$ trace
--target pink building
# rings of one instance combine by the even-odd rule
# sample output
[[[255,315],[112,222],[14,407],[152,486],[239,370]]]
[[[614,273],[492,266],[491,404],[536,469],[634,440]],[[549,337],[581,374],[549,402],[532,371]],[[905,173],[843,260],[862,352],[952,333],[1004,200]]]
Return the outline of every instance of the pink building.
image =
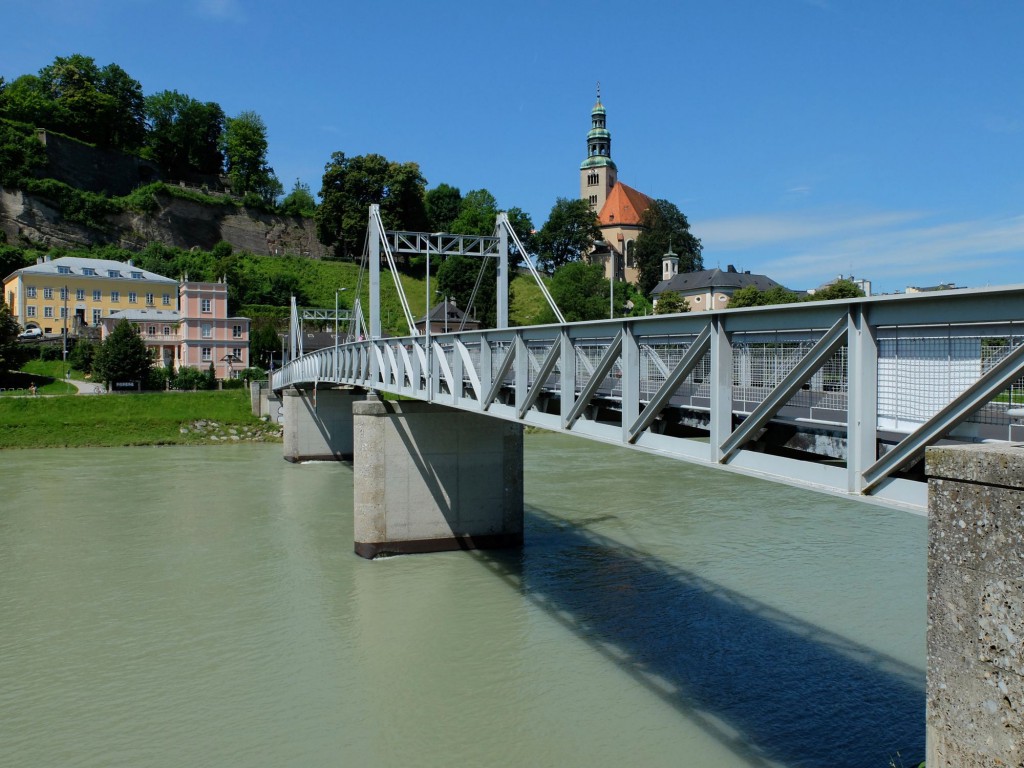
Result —
[[[213,364],[218,379],[237,378],[241,370],[249,367],[249,318],[228,316],[227,287],[224,282],[208,283],[186,281],[179,285],[177,310],[138,309],[115,312],[102,319],[102,339],[106,338],[119,321],[126,320],[135,324],[147,347],[153,350],[156,363],[165,367],[194,367],[205,371]]]

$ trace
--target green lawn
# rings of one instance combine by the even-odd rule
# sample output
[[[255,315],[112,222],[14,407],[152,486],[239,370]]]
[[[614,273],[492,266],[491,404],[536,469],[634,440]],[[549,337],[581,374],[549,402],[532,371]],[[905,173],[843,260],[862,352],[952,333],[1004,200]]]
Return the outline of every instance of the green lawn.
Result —
[[[246,389],[217,391],[152,393],[72,397],[0,398],[0,448],[83,447],[207,443],[207,439],[191,430],[183,434],[180,429],[199,419],[219,422],[225,428],[266,428],[265,424],[251,414],[249,395]],[[276,428],[272,433],[276,440]]]

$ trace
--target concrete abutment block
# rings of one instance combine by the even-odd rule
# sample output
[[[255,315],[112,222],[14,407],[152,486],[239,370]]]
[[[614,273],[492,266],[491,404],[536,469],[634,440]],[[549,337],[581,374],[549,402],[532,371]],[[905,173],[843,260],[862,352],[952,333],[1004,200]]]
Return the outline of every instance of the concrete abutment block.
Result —
[[[356,388],[287,388],[282,393],[284,429],[284,459],[293,462],[316,460],[333,460],[350,459],[353,455],[353,404],[366,398],[365,392]]]

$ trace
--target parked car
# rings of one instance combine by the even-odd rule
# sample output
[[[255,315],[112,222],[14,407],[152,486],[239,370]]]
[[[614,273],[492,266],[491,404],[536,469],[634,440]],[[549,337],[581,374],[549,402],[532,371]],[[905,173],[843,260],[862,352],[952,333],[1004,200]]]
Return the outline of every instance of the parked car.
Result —
[[[17,337],[20,339],[37,339],[43,337],[43,330],[37,327],[31,327],[26,329]]]

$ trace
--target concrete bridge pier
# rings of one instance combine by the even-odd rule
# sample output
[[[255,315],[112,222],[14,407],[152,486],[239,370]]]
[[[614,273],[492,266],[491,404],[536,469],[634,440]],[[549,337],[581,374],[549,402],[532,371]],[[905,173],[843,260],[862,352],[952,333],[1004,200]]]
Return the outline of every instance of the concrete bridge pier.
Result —
[[[365,391],[351,388],[306,388],[290,387],[282,392],[284,421],[284,458],[289,462],[350,459],[353,455],[353,403],[365,399]]]
[[[929,447],[925,464],[929,477],[927,683],[927,767],[971,768],[1024,765],[1024,494],[1024,445],[986,445]]]
[[[372,397],[353,405],[355,428],[354,486],[354,549],[361,557],[372,558],[378,555],[521,546],[523,535],[523,429],[520,424],[418,401],[388,402]]]

